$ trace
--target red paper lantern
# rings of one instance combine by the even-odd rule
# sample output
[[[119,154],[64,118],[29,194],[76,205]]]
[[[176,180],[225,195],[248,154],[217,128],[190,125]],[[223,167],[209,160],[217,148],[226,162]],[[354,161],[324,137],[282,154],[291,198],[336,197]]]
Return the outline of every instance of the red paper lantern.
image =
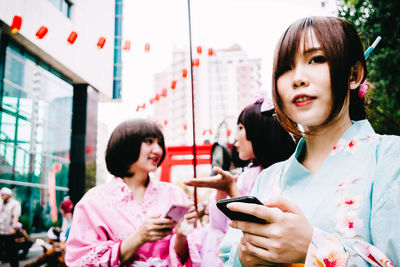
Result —
[[[210,134],[211,136],[212,134],[212,130],[210,128],[208,131]]]
[[[69,36],[67,40],[68,43],[72,45],[75,41],[77,38],[77,33],[74,31],[72,31]]]
[[[168,124],[168,120],[164,120],[164,125],[166,126]]]
[[[149,43],[145,43],[145,52],[148,53],[149,53],[150,49],[150,44]]]
[[[154,102],[154,98],[151,98],[149,102],[151,104],[155,103]]]
[[[173,91],[176,87],[176,85],[177,81],[175,80],[174,79],[171,83],[171,88]]]
[[[166,97],[167,95],[167,89],[163,88],[161,95],[161,96]]]
[[[187,77],[187,69],[182,69],[182,77],[185,78]]]
[[[21,17],[17,15],[16,14],[13,18],[13,20],[11,26],[11,31],[14,35],[15,34],[20,30],[22,23],[22,17]]]
[[[186,132],[187,128],[187,126],[186,122],[183,126],[183,128]]]
[[[140,106],[137,106],[136,111],[137,113],[140,109]]]
[[[209,48],[208,51],[208,56],[213,56],[214,54],[214,50],[211,48]]]
[[[42,39],[48,32],[48,28],[44,26],[41,26],[37,32],[36,33],[36,38],[38,39]]]
[[[128,40],[126,40],[124,44],[123,50],[124,49],[126,51],[130,51],[131,47],[131,42]]]
[[[231,133],[231,130],[229,129],[227,129],[226,132],[227,137],[230,137]]]
[[[157,92],[154,99],[156,100],[154,101],[159,101],[160,97],[160,96]]]
[[[143,105],[142,104],[141,108],[144,109],[146,108],[146,104],[144,102]]]
[[[202,135],[205,136],[207,130],[203,130]]]
[[[100,37],[98,41],[97,46],[98,49],[102,49],[104,46],[106,42],[106,38],[102,37]]]
[[[195,59],[193,59],[193,66],[198,67],[199,67],[200,60],[197,58]]]
[[[199,56],[202,52],[202,47],[201,46],[197,46],[197,54],[199,54]]]

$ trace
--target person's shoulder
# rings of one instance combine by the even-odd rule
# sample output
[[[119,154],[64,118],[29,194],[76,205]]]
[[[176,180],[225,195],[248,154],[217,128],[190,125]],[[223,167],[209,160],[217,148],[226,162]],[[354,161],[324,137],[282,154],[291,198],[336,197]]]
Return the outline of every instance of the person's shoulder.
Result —
[[[260,173],[259,177],[263,177],[270,176],[270,175],[281,171],[288,162],[289,160],[288,158],[287,160],[275,163],[272,165],[266,168]]]

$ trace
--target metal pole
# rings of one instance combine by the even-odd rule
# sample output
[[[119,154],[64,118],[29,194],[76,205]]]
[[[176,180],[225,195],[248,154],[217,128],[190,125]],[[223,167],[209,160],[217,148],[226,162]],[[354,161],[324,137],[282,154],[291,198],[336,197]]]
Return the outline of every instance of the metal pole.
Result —
[[[189,37],[189,41],[190,45],[189,49],[190,53],[190,59],[191,81],[191,90],[192,112],[192,132],[193,144],[192,148],[193,156],[193,170],[194,178],[198,177],[197,176],[196,169],[197,162],[196,155],[196,143],[195,126],[194,97],[193,73],[193,64],[192,53],[191,22],[190,0],[188,0],[188,15]],[[197,189],[198,188],[194,187],[194,203],[196,210],[196,214],[197,212]]]

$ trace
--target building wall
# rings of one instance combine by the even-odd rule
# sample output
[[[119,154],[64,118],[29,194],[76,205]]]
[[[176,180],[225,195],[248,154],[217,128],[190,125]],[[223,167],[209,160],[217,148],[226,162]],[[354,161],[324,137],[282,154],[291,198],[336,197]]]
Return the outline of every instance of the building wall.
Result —
[[[100,99],[111,99],[113,86],[115,1],[103,0],[1,0],[0,5],[0,187],[6,186],[12,189],[16,198],[22,205],[22,215],[20,220],[29,232],[47,231],[48,227],[61,222],[61,216],[58,210],[59,205],[65,195],[69,194],[75,203],[81,198],[85,190],[95,185],[97,144],[97,110]],[[15,15],[22,16],[22,29],[16,34],[11,34],[10,25]],[[69,18],[55,6],[67,2],[72,4]],[[35,39],[36,32],[42,25],[48,27],[48,34],[42,39]],[[78,37],[74,44],[68,44],[67,39],[71,31],[77,31]],[[103,49],[96,48],[99,36],[104,36],[107,40]]]
[[[10,27],[15,14],[21,16],[23,20],[21,29],[18,34],[12,36],[25,46],[36,55],[69,78],[75,83],[87,83],[92,85],[95,89],[108,97],[112,97],[113,80],[114,18],[115,1],[103,0],[95,0],[73,1],[70,20],[63,14],[48,0],[1,0],[0,5],[0,20]],[[48,28],[48,34],[42,39],[35,39],[36,32],[42,24]],[[75,31],[79,34],[73,46],[67,43],[67,39],[71,31]],[[100,36],[106,37],[106,43],[103,49],[97,49],[96,45]]]

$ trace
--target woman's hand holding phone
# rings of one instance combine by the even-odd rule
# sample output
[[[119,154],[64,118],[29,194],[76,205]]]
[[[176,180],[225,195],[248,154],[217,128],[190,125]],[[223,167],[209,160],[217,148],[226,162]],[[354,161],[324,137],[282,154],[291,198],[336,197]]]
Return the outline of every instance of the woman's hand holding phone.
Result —
[[[313,233],[313,227],[294,203],[282,197],[281,197],[262,205],[257,205],[237,202],[229,203],[226,207],[235,212],[239,212],[252,215],[269,222],[265,224],[235,220],[231,221],[231,227],[242,230],[245,241],[239,245],[247,247],[242,251],[247,251],[253,255],[265,261],[276,263],[304,263],[309,245],[311,241]],[[247,255],[243,252],[242,255]]]
[[[176,226],[176,222],[169,218],[164,218],[159,215],[155,216],[153,216],[145,220],[141,227],[139,229],[136,234],[139,236],[141,243],[151,242],[159,240],[163,238],[171,233],[173,228]]]

